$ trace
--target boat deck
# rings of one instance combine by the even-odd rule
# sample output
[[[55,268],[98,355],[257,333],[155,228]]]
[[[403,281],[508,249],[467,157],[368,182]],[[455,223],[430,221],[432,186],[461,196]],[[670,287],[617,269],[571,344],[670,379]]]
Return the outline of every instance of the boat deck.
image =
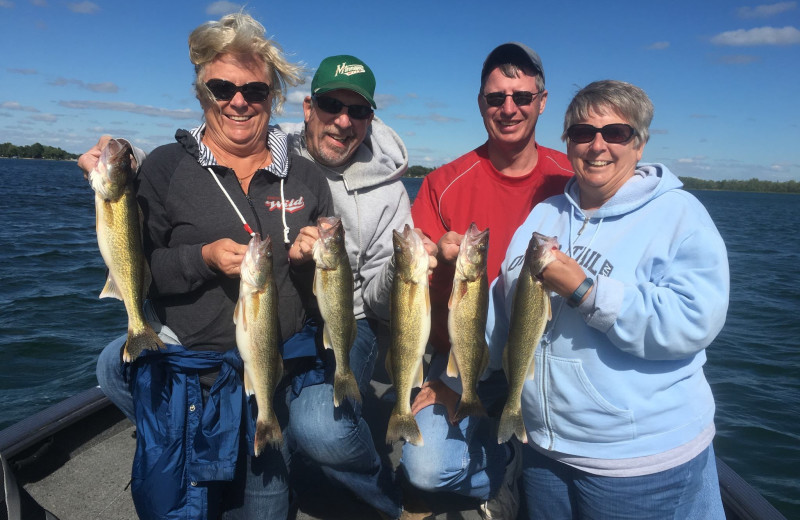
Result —
[[[15,460],[15,473],[18,481],[39,504],[62,520],[133,520],[137,519],[129,487],[131,464],[136,442],[134,426],[109,403],[106,409],[60,431],[46,445],[37,445],[34,453],[21,453]],[[301,471],[292,476],[303,483],[294,489],[314,490],[298,496],[296,505],[289,518],[296,520],[380,520],[378,513],[338,484],[328,481],[319,481],[322,477],[319,471]],[[407,520],[437,519],[442,520],[479,520],[475,501],[449,494],[434,495],[406,489],[404,493]],[[370,426],[377,447],[385,461],[396,468],[401,454],[401,443],[386,446],[384,439],[392,402],[380,398],[390,385],[373,379],[371,395],[365,396],[365,418]]]

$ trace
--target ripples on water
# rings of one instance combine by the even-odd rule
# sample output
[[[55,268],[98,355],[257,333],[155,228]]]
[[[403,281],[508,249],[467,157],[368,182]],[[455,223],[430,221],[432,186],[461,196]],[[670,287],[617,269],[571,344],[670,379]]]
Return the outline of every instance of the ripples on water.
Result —
[[[75,163],[0,159],[0,196],[4,204],[0,218],[0,400],[0,429],[96,383],[94,368],[97,356],[105,344],[125,330],[125,309],[118,300],[97,298],[105,280],[105,270],[95,241],[93,195]],[[797,207],[800,198],[786,195],[703,192],[694,192],[710,211],[728,247],[731,269],[731,300],[725,329],[708,351],[707,376],[717,400],[717,454],[790,518],[800,518],[800,500],[797,493],[798,472],[793,466],[800,457],[800,434],[796,419],[800,414],[800,378],[796,375],[800,362],[800,294],[795,273],[800,261],[800,243],[795,237],[800,221]],[[412,199],[421,182],[417,178],[405,181]]]

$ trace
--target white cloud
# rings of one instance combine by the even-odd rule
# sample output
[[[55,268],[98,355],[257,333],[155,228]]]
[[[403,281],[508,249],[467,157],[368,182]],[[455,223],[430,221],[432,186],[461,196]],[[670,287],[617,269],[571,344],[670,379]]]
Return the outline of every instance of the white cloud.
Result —
[[[166,117],[176,119],[187,120],[189,119],[198,120],[202,117],[202,113],[196,110],[182,109],[173,110],[155,107],[147,105],[137,105],[133,103],[125,102],[80,101],[60,101],[59,105],[66,108],[81,109],[90,109],[125,112],[138,114],[155,117]]]
[[[781,2],[773,4],[765,4],[754,7],[740,7],[737,11],[738,16],[741,18],[766,18],[788,11],[796,9],[798,2],[792,1],[790,2]]]
[[[9,71],[8,72],[16,74],[27,75],[35,75],[39,72],[35,69],[26,69],[10,68],[5,70]]]
[[[670,46],[670,42],[666,41],[658,41],[660,42],[655,42],[647,47],[645,48],[648,50],[662,50],[667,48]]]
[[[11,110],[23,111],[30,112],[39,112],[39,110],[33,107],[24,106],[16,102],[8,101],[10,102],[6,102],[0,103],[0,108]]]
[[[31,119],[37,121],[50,123],[55,122],[59,119],[55,114],[42,114],[38,114],[31,116]]]
[[[206,10],[206,14],[212,15],[216,15],[220,16],[229,14],[239,12],[243,9],[243,5],[223,0],[222,0],[211,3]]]
[[[778,45],[789,45],[800,44],[800,30],[794,27],[788,26],[783,28],[763,27],[747,30],[743,29],[724,32],[712,38],[711,42],[718,45],[737,46]]]
[[[67,5],[69,9],[73,12],[81,14],[93,14],[99,11],[100,7],[96,4],[92,2],[88,1],[85,1],[77,3],[68,3]]]
[[[7,8],[12,8],[14,7],[14,3],[10,1],[6,0],[0,0],[0,7]]]

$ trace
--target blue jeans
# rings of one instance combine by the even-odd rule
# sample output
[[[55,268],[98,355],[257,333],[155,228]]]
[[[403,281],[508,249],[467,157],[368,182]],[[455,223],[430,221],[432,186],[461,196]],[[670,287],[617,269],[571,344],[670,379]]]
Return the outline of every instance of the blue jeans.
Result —
[[[401,466],[408,481],[415,487],[425,491],[446,491],[486,501],[496,493],[502,483],[508,455],[508,449],[497,442],[495,421],[486,417],[465,417],[456,426],[449,422],[446,407],[436,404],[419,410],[415,417],[425,444],[419,447],[406,442],[403,446]],[[498,370],[488,379],[478,384],[478,396],[488,411],[498,400],[502,404],[507,388],[504,376]],[[446,355],[437,355],[432,362],[429,374],[435,374],[446,362]]]
[[[361,416],[361,408],[348,400],[338,408],[333,408],[332,385],[333,368],[326,371],[326,383],[305,387],[296,398],[290,400],[289,391],[275,396],[276,409],[280,403],[288,409],[288,425],[284,432],[285,461],[289,463],[289,452],[299,451],[313,463],[318,465],[328,477],[342,484],[365,502],[395,518],[401,515],[401,501],[399,491],[394,482],[391,468],[382,464],[374,445],[369,427]],[[135,422],[133,401],[127,384],[123,381],[120,351],[126,336],[122,336],[109,343],[98,357],[97,378],[101,388],[113,403],[130,419]],[[357,321],[357,336],[350,354],[350,364],[363,395],[369,384],[377,356],[376,326],[365,319]],[[259,464],[247,462],[258,471]],[[171,342],[178,343],[177,338],[170,338]],[[271,516],[268,518],[282,518],[286,516]],[[265,488],[264,493],[273,493]],[[248,475],[248,484],[252,480]]]
[[[709,447],[693,459],[677,467],[650,475],[634,477],[608,477],[589,474],[549,458],[529,446],[524,446],[523,451],[522,485],[528,519],[569,520],[576,518],[587,519],[676,520],[725,519],[718,485],[713,445]]]
[[[375,447],[369,426],[361,415],[361,406],[348,399],[337,408],[333,404],[333,363],[328,363],[326,371],[325,383],[306,387],[290,403],[289,425],[286,434],[291,453],[300,453],[314,465],[318,465],[327,477],[349,489],[364,502],[394,518],[398,518],[402,512],[399,488],[394,483],[392,468],[383,464]],[[371,379],[377,354],[376,326],[367,320],[357,320],[358,334],[350,353],[350,364],[363,395]],[[333,357],[332,350],[325,354]]]

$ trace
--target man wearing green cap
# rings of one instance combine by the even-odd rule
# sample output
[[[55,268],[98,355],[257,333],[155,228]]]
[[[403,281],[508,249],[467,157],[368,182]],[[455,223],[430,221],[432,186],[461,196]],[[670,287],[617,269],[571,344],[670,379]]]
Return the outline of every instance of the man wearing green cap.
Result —
[[[288,134],[290,150],[316,162],[325,174],[332,193],[335,212],[341,217],[345,232],[346,247],[354,277],[354,307],[358,332],[350,353],[350,364],[363,395],[371,378],[377,354],[377,331],[380,322],[389,320],[389,298],[393,276],[393,254],[392,231],[412,224],[408,194],[400,180],[408,165],[408,155],[404,144],[397,134],[374,115],[375,78],[370,68],[355,56],[339,55],[323,59],[311,82],[311,94],[304,99],[304,123],[281,123],[280,128]],[[305,387],[292,403],[289,424],[293,442],[305,456],[320,467],[327,476],[345,485],[364,501],[390,517],[397,518],[401,513],[399,491],[392,479],[391,468],[383,465],[373,443],[369,427],[362,418],[360,408],[348,400],[334,415],[332,381],[328,377],[324,383]],[[308,260],[319,233],[314,226],[300,230],[298,249],[293,247],[289,254],[297,261]],[[431,258],[431,268],[435,266],[436,246],[426,238]]]

